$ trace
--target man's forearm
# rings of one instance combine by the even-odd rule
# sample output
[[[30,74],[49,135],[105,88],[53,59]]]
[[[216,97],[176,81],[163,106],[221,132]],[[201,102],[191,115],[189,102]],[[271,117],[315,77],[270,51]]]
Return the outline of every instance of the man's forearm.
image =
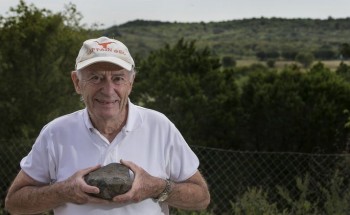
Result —
[[[210,202],[210,195],[208,191],[207,193],[207,189],[204,189],[200,186],[195,184],[185,183],[177,183],[179,184],[175,184],[173,189],[167,201],[170,206],[182,209],[191,210],[202,210],[206,209]]]
[[[207,184],[201,175],[198,170],[190,179],[181,183],[175,183],[169,197],[167,201],[169,205],[177,208],[189,210],[201,210],[206,209],[210,202],[210,195]]]
[[[29,176],[24,171],[20,171],[9,190],[5,202],[5,206],[11,213],[30,214],[41,213],[50,210],[68,202],[79,204],[91,203],[102,204],[108,203],[107,200],[97,198],[89,195],[90,194],[99,192],[98,188],[87,184],[84,180],[83,176],[94,170],[98,169],[101,166],[97,165],[97,166],[87,168],[78,171],[66,180],[50,185],[46,185],[35,180]]]
[[[64,203],[64,200],[60,194],[61,186],[60,182],[55,184],[42,186],[39,187],[35,186],[28,186],[24,187],[19,190],[14,192],[9,196],[7,196],[6,201],[6,209],[12,213],[17,214],[35,214],[45,212],[50,210]]]

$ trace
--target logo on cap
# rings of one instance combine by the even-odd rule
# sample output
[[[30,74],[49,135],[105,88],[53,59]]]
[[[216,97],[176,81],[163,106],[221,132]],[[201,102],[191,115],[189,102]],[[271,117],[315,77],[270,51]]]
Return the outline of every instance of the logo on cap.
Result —
[[[106,49],[109,44],[114,43],[116,42],[110,42],[100,43],[97,41],[95,41],[96,43]]]
[[[128,54],[125,51],[117,48],[112,47],[108,48],[107,46],[113,43],[114,43],[118,45],[116,42],[110,41],[112,42],[106,42],[100,43],[97,41],[93,41],[96,42],[100,47],[101,45],[101,48],[93,47],[89,49],[88,48],[87,55],[89,55],[93,53],[102,52],[113,52],[117,54],[120,54],[125,56]]]

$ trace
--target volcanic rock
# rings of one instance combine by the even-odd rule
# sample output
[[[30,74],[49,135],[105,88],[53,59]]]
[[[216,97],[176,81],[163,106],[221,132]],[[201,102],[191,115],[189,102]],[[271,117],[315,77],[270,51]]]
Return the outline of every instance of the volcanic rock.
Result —
[[[100,193],[96,194],[91,194],[94,196],[105,199],[110,200],[114,197],[118,195],[123,194],[130,190],[132,185],[133,180],[130,178],[129,168],[122,164],[118,163],[111,163],[109,164],[89,173],[84,176],[84,181],[85,180],[87,184],[98,187],[100,189]]]

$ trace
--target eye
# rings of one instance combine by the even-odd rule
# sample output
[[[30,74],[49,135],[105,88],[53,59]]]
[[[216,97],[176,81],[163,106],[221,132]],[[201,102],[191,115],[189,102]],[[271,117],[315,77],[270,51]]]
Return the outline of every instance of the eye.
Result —
[[[114,76],[113,79],[113,83],[115,84],[119,84],[117,85],[122,84],[123,84],[127,81],[126,80],[123,76]]]
[[[93,83],[100,83],[102,78],[96,75],[93,75],[89,77],[87,81]]]

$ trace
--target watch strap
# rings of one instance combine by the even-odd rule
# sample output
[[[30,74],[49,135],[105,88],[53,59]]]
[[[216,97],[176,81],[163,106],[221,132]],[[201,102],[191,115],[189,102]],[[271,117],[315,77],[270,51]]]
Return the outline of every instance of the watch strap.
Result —
[[[166,181],[166,185],[164,189],[159,195],[156,199],[158,203],[159,202],[163,202],[168,199],[169,196],[173,188],[173,182],[169,179],[164,180]]]

